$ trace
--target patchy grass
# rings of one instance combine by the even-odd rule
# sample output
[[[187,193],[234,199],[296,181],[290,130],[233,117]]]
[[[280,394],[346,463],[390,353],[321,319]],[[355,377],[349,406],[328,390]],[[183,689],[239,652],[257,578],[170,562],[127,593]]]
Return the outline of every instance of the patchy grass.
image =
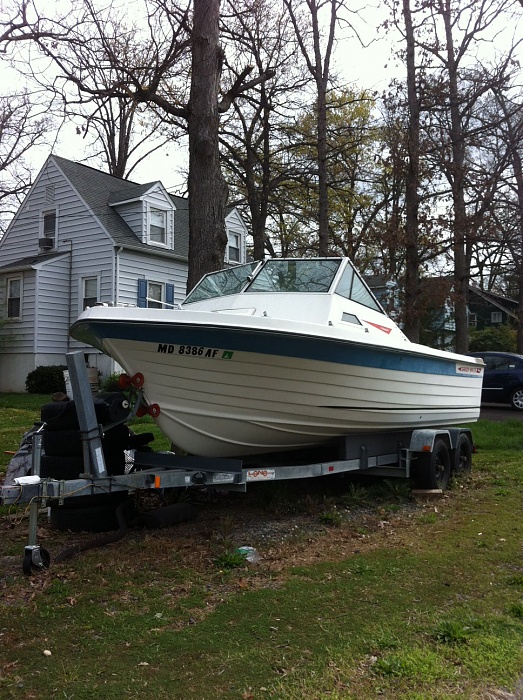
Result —
[[[308,484],[265,484],[252,492],[199,500],[200,519],[154,532],[132,530],[126,538],[108,547],[90,549],[29,579],[21,575],[21,556],[27,535],[27,522],[5,518],[0,519],[0,574],[2,597],[0,697],[15,700],[34,698],[200,700],[228,699],[259,700],[481,700],[518,697],[518,681],[523,675],[523,583],[521,498],[523,487],[523,425],[480,423],[473,429],[480,454],[475,455],[473,473],[438,500],[411,501],[406,481],[329,479]],[[70,543],[71,535],[51,531],[42,515],[38,540],[54,554]],[[262,558],[257,565],[235,560],[237,546],[254,545]],[[14,409],[0,402],[0,422]],[[23,432],[36,419],[29,410]]]

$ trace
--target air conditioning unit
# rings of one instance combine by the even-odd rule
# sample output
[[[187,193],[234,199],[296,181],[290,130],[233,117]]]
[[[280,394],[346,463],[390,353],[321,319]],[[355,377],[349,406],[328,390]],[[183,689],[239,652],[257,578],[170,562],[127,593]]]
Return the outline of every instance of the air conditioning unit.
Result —
[[[39,243],[39,247],[41,252],[46,252],[53,249],[54,245],[54,241],[50,238],[44,237],[45,238],[40,238],[38,242]]]

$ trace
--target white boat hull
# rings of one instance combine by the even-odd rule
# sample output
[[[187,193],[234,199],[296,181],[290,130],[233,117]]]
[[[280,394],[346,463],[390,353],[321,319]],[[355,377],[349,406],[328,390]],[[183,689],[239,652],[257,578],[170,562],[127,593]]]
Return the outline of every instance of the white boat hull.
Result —
[[[202,356],[179,353],[180,345],[173,345],[173,352],[158,352],[158,342],[108,338],[103,343],[104,350],[116,359],[130,375],[140,372],[144,377],[144,392],[148,402],[159,404],[160,413],[156,420],[160,428],[176,446],[193,454],[218,457],[250,455],[317,445],[332,438],[354,432],[367,432],[456,425],[476,421],[479,415],[481,379],[467,373],[446,375],[384,369],[263,353],[229,350],[231,341],[223,348],[214,348],[216,357],[205,357],[206,346],[189,346],[204,348]]]
[[[410,343],[392,319],[388,318],[347,259],[270,260],[232,268],[205,276],[178,310],[96,307],[85,311],[71,329],[73,337],[112,356],[130,376],[140,373],[144,378],[144,395],[149,404],[158,404],[157,424],[176,446],[195,455],[214,457],[246,456],[315,446],[346,434],[457,425],[475,421],[479,416],[483,363],[472,358]]]

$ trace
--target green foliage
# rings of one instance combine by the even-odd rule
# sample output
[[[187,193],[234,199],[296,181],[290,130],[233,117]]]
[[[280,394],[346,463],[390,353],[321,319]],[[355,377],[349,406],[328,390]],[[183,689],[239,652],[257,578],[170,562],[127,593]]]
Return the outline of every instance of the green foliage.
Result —
[[[57,392],[65,392],[65,383],[63,373],[67,368],[65,365],[52,365],[48,366],[40,366],[28,374],[25,382],[26,390],[30,393],[47,393],[51,394]]]
[[[216,557],[214,561],[215,565],[222,569],[232,569],[244,567],[246,564],[246,559],[247,553],[237,550],[227,550]]]
[[[448,620],[444,620],[435,628],[433,635],[437,641],[443,644],[462,644],[467,643],[470,637],[470,628],[456,621]]]
[[[492,351],[513,352],[517,352],[517,333],[515,329],[505,325],[498,325],[485,328],[482,330],[474,330],[470,332],[470,342],[469,346],[471,352]]]
[[[343,521],[343,518],[340,512],[334,507],[330,510],[323,513],[320,517],[320,521],[324,524],[333,527],[340,527]]]
[[[121,374],[120,372],[114,372],[107,376],[102,379],[100,385],[100,392],[116,392],[122,390],[119,381]]]

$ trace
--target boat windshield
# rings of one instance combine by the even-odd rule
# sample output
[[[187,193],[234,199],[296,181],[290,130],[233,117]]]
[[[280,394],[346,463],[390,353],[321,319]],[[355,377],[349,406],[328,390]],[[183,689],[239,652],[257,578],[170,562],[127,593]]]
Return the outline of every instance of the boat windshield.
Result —
[[[334,292],[347,299],[350,299],[366,307],[379,311],[383,313],[383,310],[378,302],[370,290],[349,262],[343,272]]]
[[[328,292],[341,263],[341,259],[337,260],[329,259],[275,259],[267,261],[247,288],[246,292]]]
[[[185,299],[184,304],[196,302],[213,298],[231,295],[241,292],[249,281],[249,277],[260,262],[252,262],[247,264],[236,266],[223,270],[207,274],[194,288]]]

